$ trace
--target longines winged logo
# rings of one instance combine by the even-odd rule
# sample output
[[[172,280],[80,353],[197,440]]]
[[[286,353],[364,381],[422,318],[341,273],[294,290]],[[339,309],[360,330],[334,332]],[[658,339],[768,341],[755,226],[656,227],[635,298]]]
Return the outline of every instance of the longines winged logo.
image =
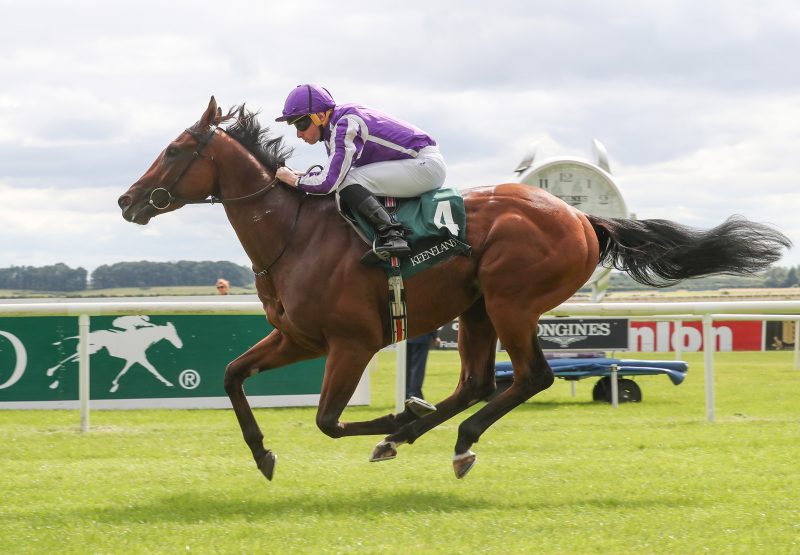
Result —
[[[585,340],[588,336],[571,336],[567,337],[551,336],[541,336],[540,339],[546,341],[558,344],[562,348],[566,347],[573,343]]]
[[[609,337],[612,332],[611,321],[601,320],[546,319],[540,321],[537,330],[537,336],[541,340],[554,343],[563,349],[575,343],[581,343],[585,345],[587,341],[591,343],[599,338]]]
[[[119,381],[133,365],[138,364],[143,367],[166,386],[173,388],[173,384],[160,373],[147,358],[147,350],[154,344],[162,340],[167,340],[178,349],[182,348],[183,344],[176,331],[174,324],[169,322],[164,325],[157,325],[149,321],[149,316],[122,316],[113,320],[112,324],[113,328],[108,330],[98,330],[89,333],[88,351],[90,356],[105,348],[111,357],[125,360],[125,364],[111,384],[110,393],[116,392],[119,387]],[[47,370],[47,376],[51,377],[58,371],[63,372],[65,365],[78,359],[79,353],[76,344],[76,352]],[[50,389],[55,389],[60,382],[57,378],[50,385]],[[77,339],[77,337],[69,337],[56,343],[58,345],[67,340]]]

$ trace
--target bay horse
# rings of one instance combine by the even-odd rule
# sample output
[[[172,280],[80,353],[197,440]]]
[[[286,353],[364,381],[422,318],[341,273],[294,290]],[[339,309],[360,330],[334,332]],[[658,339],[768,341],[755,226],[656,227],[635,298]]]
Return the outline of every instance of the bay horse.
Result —
[[[599,263],[616,267],[645,285],[664,286],[684,279],[717,273],[752,274],[778,260],[791,241],[771,227],[736,216],[705,232],[664,220],[605,219],[587,215],[541,189],[514,183],[463,190],[467,219],[467,242],[473,247],[469,256],[456,256],[406,280],[408,337],[417,336],[434,330],[458,317],[461,372],[454,392],[435,406],[436,411],[420,417],[409,409],[368,421],[348,422],[339,420],[372,356],[391,342],[387,279],[383,270],[358,263],[368,247],[338,213],[333,197],[307,195],[276,180],[275,173],[291,153],[244,105],[234,106],[224,117],[213,96],[199,121],[175,138],[118,201],[125,220],[144,225],[157,215],[197,203],[221,203],[253,267],[258,296],[274,330],[227,366],[223,384],[258,469],[271,481],[277,456],[263,445],[263,436],[246,398],[242,384],[250,376],[305,359],[327,356],[316,419],[320,431],[333,438],[371,434],[387,435],[373,450],[371,461],[394,459],[398,445],[411,443],[436,426],[491,395],[495,388],[495,344],[499,338],[513,363],[513,385],[459,424],[453,459],[454,474],[461,479],[477,461],[471,448],[492,423],[554,382],[554,376],[536,339],[539,316],[565,302],[586,282]]]

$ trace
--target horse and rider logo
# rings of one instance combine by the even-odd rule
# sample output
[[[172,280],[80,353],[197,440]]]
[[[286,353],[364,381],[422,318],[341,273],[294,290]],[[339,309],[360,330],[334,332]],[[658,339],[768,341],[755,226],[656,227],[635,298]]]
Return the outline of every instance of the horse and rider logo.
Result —
[[[224,390],[221,372],[234,356],[262,338],[264,332],[272,329],[262,316],[251,314],[163,314],[144,316],[147,311],[138,311],[134,315],[124,316],[93,314],[88,319],[89,329],[80,327],[87,319],[78,319],[76,315],[0,317],[0,408],[61,409],[73,407],[82,399],[81,394],[89,394],[93,408],[126,409],[164,408],[230,408],[230,402]],[[262,374],[249,385],[253,406],[316,406],[324,372],[325,358],[316,359]],[[90,361],[89,388],[80,379],[81,357],[80,353]],[[355,403],[368,403],[369,389],[367,384],[354,395]],[[85,336],[82,342],[78,336],[80,328]]]
[[[88,335],[88,351],[90,356],[105,349],[109,356],[124,360],[124,365],[112,382],[109,392],[114,393],[118,391],[120,379],[137,364],[145,369],[166,387],[174,387],[173,383],[166,379],[147,358],[147,352],[150,347],[164,339],[178,349],[183,348],[183,343],[178,335],[173,323],[169,322],[163,325],[151,323],[148,316],[121,316],[113,320],[111,329],[91,331]],[[47,370],[48,377],[63,373],[67,364],[77,360],[79,356],[77,343],[75,352]],[[59,384],[59,380],[56,376],[49,387],[54,390]],[[75,335],[53,344],[60,345],[65,341],[79,339]]]

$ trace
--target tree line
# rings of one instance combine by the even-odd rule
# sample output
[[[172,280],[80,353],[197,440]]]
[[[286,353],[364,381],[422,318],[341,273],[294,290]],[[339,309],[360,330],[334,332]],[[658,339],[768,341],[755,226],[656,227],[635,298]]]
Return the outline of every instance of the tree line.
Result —
[[[62,263],[42,267],[24,266],[14,266],[7,268],[0,268],[0,289],[65,292],[98,289],[130,287],[181,286],[201,285],[208,286],[221,277],[227,279],[232,285],[245,287],[253,284],[254,278],[252,270],[248,267],[225,261],[194,261],[160,262],[141,261],[137,262],[124,262],[99,266],[90,275],[83,267],[73,269]]]
[[[717,275],[686,280],[676,285],[664,288],[665,291],[676,290],[712,290],[736,288],[777,288],[800,287],[800,266],[794,267],[781,267],[775,266],[762,273],[750,276]],[[609,289],[622,291],[629,290],[641,290],[646,287],[631,279],[627,274],[617,272],[611,273]]]
[[[83,268],[73,269],[62,263],[58,263],[54,265],[39,267],[12,267],[0,269],[0,289],[30,290],[37,291],[79,291],[87,288],[87,271]]]
[[[0,289],[64,292],[107,288],[208,285],[213,284],[217,278],[224,277],[234,286],[247,287],[253,285],[254,277],[251,268],[226,261],[198,261],[158,262],[140,261],[136,262],[123,262],[99,266],[90,275],[82,266],[74,269],[62,263],[43,267],[15,266],[0,269]],[[711,290],[730,288],[775,288],[800,286],[800,266],[794,267],[772,267],[764,273],[753,276],[713,276],[685,281],[666,289]],[[616,272],[611,274],[610,286],[611,290],[642,290],[643,286],[622,273]]]

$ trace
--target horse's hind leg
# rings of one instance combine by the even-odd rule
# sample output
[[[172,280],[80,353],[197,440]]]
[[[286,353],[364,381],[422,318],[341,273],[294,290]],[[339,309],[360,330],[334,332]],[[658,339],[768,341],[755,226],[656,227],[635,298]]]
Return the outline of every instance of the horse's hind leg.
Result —
[[[485,430],[504,415],[537,393],[546,389],[554,382],[554,376],[539,345],[536,333],[538,321],[538,315],[525,314],[514,309],[505,310],[501,323],[498,327],[498,334],[511,359],[514,370],[514,382],[508,389],[493,399],[485,406],[467,419],[459,426],[458,437],[455,447],[454,468],[457,478],[461,478],[468,472],[475,462],[475,456],[469,448],[476,443]]]
[[[109,391],[113,393],[117,391],[119,387],[119,381],[127,372],[136,361],[132,361],[126,360],[125,365],[118,374],[112,381],[111,387]]]
[[[371,460],[378,461],[393,458],[396,453],[396,446],[405,443],[411,444],[422,435],[482,399],[490,395],[495,389],[495,351],[497,338],[493,325],[486,312],[483,299],[480,299],[459,318],[459,350],[461,358],[461,371],[457,387],[450,396],[436,405],[437,411],[407,424],[394,434],[388,436],[375,447]]]
[[[47,377],[51,377],[55,372],[57,370],[67,363],[74,361],[79,357],[78,353],[74,353],[56,364],[56,365],[50,368],[46,372]]]

